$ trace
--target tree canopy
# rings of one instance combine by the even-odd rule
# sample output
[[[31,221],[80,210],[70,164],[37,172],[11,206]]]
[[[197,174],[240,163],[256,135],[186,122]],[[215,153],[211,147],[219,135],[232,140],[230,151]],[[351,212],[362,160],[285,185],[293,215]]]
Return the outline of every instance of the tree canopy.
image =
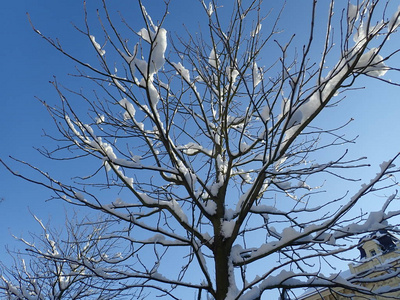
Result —
[[[355,142],[354,138],[345,137],[346,124],[318,128],[314,123],[327,109],[339,109],[346,95],[363,78],[368,77],[393,85],[389,75],[398,70],[390,64],[398,51],[389,47],[400,24],[400,10],[388,1],[325,1],[307,1],[310,11],[305,20],[300,40],[295,34],[282,32],[285,7],[282,3],[266,3],[256,0],[229,3],[192,1],[201,9],[198,26],[167,28],[168,18],[180,17],[169,10],[170,3],[160,1],[160,13],[155,21],[146,10],[146,3],[139,0],[135,17],[142,20],[141,28],[133,28],[123,11],[117,18],[108,1],[103,0],[96,26],[89,22],[90,11],[85,9],[84,26],[75,26],[92,47],[95,59],[88,62],[70,53],[60,41],[48,37],[32,24],[34,31],[61,53],[72,59],[77,66],[75,77],[88,87],[71,91],[54,79],[52,83],[60,98],[59,104],[41,100],[49,112],[59,133],[53,149],[40,149],[42,154],[52,160],[78,160],[85,174],[77,170],[77,178],[62,181],[31,163],[15,160],[38,172],[39,176],[28,177],[9,164],[2,163],[16,175],[49,188],[57,198],[79,207],[85,207],[98,212],[100,220],[77,221],[67,226],[68,238],[62,239],[49,233],[43,224],[42,246],[25,241],[32,263],[21,272],[9,269],[3,276],[0,288],[11,299],[72,299],[83,291],[101,299],[163,296],[174,300],[191,293],[199,299],[254,299],[278,291],[282,298],[293,297],[304,287],[344,287],[371,296],[374,292],[356,285],[339,274],[331,277],[325,269],[344,259],[360,235],[381,229],[396,230],[394,221],[400,212],[391,206],[398,199],[395,161],[398,155],[381,164],[376,176],[351,195],[347,185],[358,184],[346,172],[368,166],[368,160],[350,155],[344,145]],[[386,200],[376,211],[359,211],[358,207],[372,192],[382,192]],[[340,180],[340,194],[324,192],[324,180]]]

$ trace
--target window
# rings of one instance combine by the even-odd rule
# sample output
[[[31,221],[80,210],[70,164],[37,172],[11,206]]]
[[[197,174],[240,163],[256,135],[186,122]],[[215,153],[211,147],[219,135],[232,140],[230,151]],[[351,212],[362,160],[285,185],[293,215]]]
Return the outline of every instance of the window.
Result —
[[[369,251],[371,256],[375,256],[376,254],[376,253],[375,249],[373,249]]]

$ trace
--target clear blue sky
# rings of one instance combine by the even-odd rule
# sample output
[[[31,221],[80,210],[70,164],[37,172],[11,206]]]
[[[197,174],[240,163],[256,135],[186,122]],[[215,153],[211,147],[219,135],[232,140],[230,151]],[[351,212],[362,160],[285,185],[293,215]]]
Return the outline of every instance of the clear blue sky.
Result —
[[[39,101],[35,100],[35,96],[51,99],[56,99],[48,81],[52,79],[52,75],[65,68],[67,61],[45,44],[32,30],[27,19],[26,12],[30,12],[35,21],[43,25],[54,34],[65,31],[72,16],[77,15],[81,5],[73,5],[72,2],[62,1],[5,1],[0,12],[0,33],[2,44],[0,49],[1,65],[1,90],[0,94],[1,108],[0,128],[1,144],[0,156],[4,158],[10,155],[34,162],[43,161],[33,148],[42,146],[47,141],[41,137],[41,129],[52,126],[47,113]],[[1,168],[0,196],[4,199],[0,208],[0,254],[4,254],[4,245],[10,241],[10,233],[19,234],[24,231],[25,235],[34,223],[28,209],[45,219],[60,207],[60,203],[47,203],[43,201],[49,197],[48,192],[32,184],[27,183],[9,174],[5,169]],[[80,1],[72,1],[76,4]]]
[[[65,73],[73,72],[74,64],[52,48],[48,44],[32,31],[25,12],[29,12],[34,23],[45,35],[59,38],[74,53],[80,53],[84,56],[89,44],[73,29],[71,22],[82,24],[82,1],[26,0],[22,1],[5,1],[0,12],[0,35],[2,44],[0,48],[1,85],[0,94],[1,107],[0,114],[0,133],[1,139],[0,156],[3,160],[9,155],[40,165],[45,169],[52,170],[52,162],[45,160],[32,148],[48,144],[49,140],[42,137],[42,129],[54,131],[52,122],[47,112],[35,96],[55,104],[58,100],[57,95],[49,82],[54,74],[58,80],[68,84],[71,80]],[[349,136],[360,135],[357,144],[351,147],[351,157],[367,156],[372,167],[356,175],[366,180],[377,172],[379,163],[400,151],[400,126],[399,117],[400,109],[399,88],[392,87],[375,80],[368,79],[364,82],[368,89],[347,93],[347,98],[336,108],[328,111],[317,121],[319,125],[339,125],[351,118],[356,119],[347,129]],[[26,235],[34,223],[28,209],[46,221],[50,216],[54,222],[64,215],[64,204],[60,202],[44,202],[50,197],[50,192],[41,187],[30,184],[9,174],[2,166],[0,172],[0,198],[4,199],[0,204],[0,259],[4,252],[4,245],[11,242],[10,232],[18,235],[22,232]],[[182,24],[200,9],[198,1],[172,0],[172,13],[168,22],[171,28],[165,28],[171,32],[180,30]],[[287,2],[289,14],[282,23],[282,28],[286,21],[289,28],[296,28],[296,23],[301,22],[307,7],[294,0]],[[128,21],[137,22],[136,4],[127,4],[135,1],[120,0],[115,2]],[[400,35],[391,41],[393,49],[400,48]],[[90,5],[89,9],[102,6],[98,1],[87,1],[94,3]],[[400,57],[391,62],[396,67],[400,67]],[[393,75],[391,79],[400,81],[400,77]],[[154,6],[149,8],[150,12],[158,9]],[[135,25],[136,29],[140,29],[140,25]],[[301,1],[307,3],[312,1]]]

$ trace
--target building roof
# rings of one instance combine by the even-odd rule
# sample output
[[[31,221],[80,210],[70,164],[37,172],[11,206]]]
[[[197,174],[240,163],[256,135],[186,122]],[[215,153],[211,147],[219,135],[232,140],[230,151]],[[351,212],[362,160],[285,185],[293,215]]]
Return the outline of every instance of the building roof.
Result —
[[[360,260],[359,264],[360,266],[377,257],[393,251],[399,247],[395,246],[400,244],[400,240],[386,230],[379,230],[363,237],[359,240],[359,244],[357,248],[360,250]],[[309,288],[305,289],[304,293],[299,296],[295,299],[307,299],[312,296],[323,292],[328,290],[328,287],[322,287],[320,288]],[[354,268],[354,264],[349,264],[350,269],[343,272],[339,273],[339,276],[347,280],[348,279],[350,280],[355,274],[359,274],[363,273],[356,272]],[[378,251],[371,253],[372,247]],[[369,243],[373,241],[373,244]]]

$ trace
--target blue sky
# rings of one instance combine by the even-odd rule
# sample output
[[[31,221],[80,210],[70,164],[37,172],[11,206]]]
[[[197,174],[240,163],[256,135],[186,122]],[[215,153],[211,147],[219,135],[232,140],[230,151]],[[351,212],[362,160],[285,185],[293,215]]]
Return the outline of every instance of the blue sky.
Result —
[[[43,99],[50,103],[58,103],[57,95],[49,82],[55,75],[60,82],[74,85],[66,74],[74,71],[74,64],[52,48],[31,29],[26,15],[28,11],[36,27],[47,36],[58,37],[63,44],[74,53],[87,57],[90,46],[74,29],[71,23],[82,24],[83,13],[81,1],[27,0],[3,2],[0,12],[0,35],[2,43],[0,50],[1,63],[0,118],[0,131],[1,141],[0,156],[3,160],[9,155],[40,165],[44,169],[52,170],[53,163],[42,158],[32,147],[40,147],[50,142],[42,136],[42,129],[52,132],[54,126],[46,110],[35,97]],[[341,124],[351,118],[355,119],[345,131],[350,137],[360,135],[356,144],[351,146],[351,157],[367,156],[372,168],[355,172],[355,175],[366,181],[376,173],[380,162],[388,159],[400,150],[400,131],[399,116],[400,108],[399,89],[376,80],[368,79],[358,86],[366,86],[368,88],[347,93],[346,99],[336,107],[326,112],[318,119],[316,124],[332,126]],[[51,218],[55,224],[64,214],[64,204],[56,201],[44,202],[51,196],[50,192],[13,176],[1,166],[0,196],[3,200],[0,204],[0,259],[4,252],[4,246],[12,241],[10,233],[27,235],[34,223],[30,211],[44,220]],[[183,23],[200,9],[199,4],[184,0],[172,1],[171,16],[167,23],[167,29],[171,32],[180,30]],[[282,22],[281,27],[296,28],[296,23],[301,22],[308,9],[297,1],[288,1],[288,16]],[[134,24],[137,19],[137,11],[131,1],[114,1],[127,19],[131,18]],[[400,48],[400,36],[398,35],[391,42],[393,49]],[[396,73],[386,77],[400,83],[400,78]],[[397,68],[400,64],[400,58],[394,58],[391,63]],[[96,0],[88,8],[101,7]],[[150,12],[158,10],[154,5],[149,7]],[[63,173],[63,169],[56,169],[55,173]],[[139,23],[135,29],[140,29]]]

